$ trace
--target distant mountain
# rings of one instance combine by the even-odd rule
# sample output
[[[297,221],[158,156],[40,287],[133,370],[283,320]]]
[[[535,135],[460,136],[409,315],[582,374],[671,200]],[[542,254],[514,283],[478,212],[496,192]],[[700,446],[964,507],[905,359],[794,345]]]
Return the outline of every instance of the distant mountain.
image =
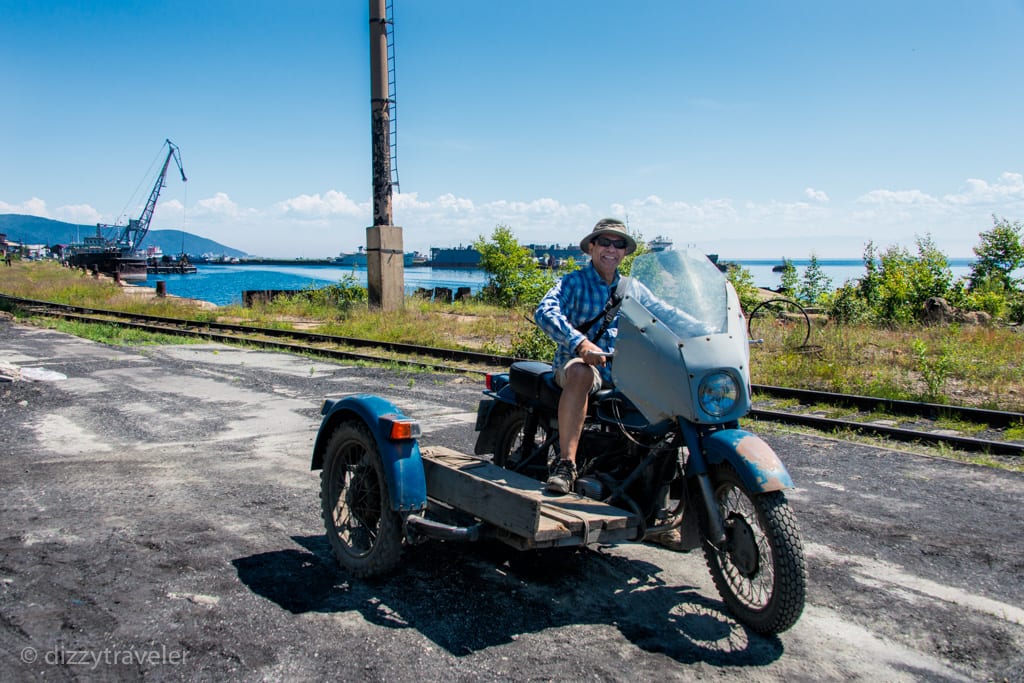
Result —
[[[79,242],[85,237],[95,235],[96,225],[78,225],[34,216],[14,214],[0,214],[0,234],[6,234],[8,240],[29,244],[45,244],[49,246]],[[211,254],[240,258],[249,255],[245,252],[231,248],[212,240],[189,233],[175,230],[149,230],[141,247],[159,246],[163,253],[170,255],[178,255],[183,251],[191,256]],[[105,236],[109,238],[116,237],[116,234]]]

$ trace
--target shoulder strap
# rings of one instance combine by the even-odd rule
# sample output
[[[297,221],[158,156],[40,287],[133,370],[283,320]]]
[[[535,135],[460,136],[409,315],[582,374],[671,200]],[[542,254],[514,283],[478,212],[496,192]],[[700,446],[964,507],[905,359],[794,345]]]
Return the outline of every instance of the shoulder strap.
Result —
[[[601,313],[596,317],[587,322],[582,326],[578,330],[586,336],[588,331],[598,320],[603,318],[602,324],[594,338],[595,341],[601,338],[611,323],[617,313],[623,299],[624,293],[629,281],[628,277],[621,276],[615,289],[613,289],[605,306]]]
[[[592,328],[595,323],[603,317],[608,309],[606,303],[606,308],[601,311],[597,316],[593,318],[581,325],[577,327],[577,330],[586,336],[588,331]],[[611,301],[611,298],[608,300]]]

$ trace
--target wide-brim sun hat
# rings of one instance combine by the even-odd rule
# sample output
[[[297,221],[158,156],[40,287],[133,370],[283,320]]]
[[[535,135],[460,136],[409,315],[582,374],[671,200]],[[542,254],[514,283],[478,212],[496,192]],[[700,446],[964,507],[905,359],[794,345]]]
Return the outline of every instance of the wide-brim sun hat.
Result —
[[[633,253],[637,246],[634,238],[628,232],[624,223],[616,219],[606,218],[599,221],[588,235],[581,240],[580,245],[580,249],[585,253],[589,253],[589,245],[592,240],[601,235],[607,235],[612,237],[625,239],[627,243],[626,251],[626,255]]]

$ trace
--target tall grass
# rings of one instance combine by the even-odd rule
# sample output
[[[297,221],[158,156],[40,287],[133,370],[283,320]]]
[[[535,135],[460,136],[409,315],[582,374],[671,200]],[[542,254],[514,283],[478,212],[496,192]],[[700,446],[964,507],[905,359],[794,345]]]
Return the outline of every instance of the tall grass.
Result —
[[[827,324],[814,326],[807,350],[786,345],[785,331],[780,331],[777,337],[765,336],[765,343],[751,349],[751,372],[754,383],[789,386],[890,398],[976,406],[1020,412],[1024,409],[1024,336],[1013,328],[969,326],[904,326],[896,328],[882,328],[866,325],[835,325]]]
[[[145,288],[122,287],[107,277],[95,277],[80,270],[65,268],[53,261],[25,262],[16,260],[11,267],[0,266],[0,293],[30,299],[79,306],[171,317],[182,317],[203,320],[212,320],[216,315],[211,311],[205,310],[194,301],[173,297],[140,296],[138,292],[146,291]]]

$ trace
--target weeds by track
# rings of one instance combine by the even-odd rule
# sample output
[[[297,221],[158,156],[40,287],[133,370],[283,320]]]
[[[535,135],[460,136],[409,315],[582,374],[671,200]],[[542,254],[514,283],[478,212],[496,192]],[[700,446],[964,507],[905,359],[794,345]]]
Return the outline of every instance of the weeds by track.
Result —
[[[1024,455],[1024,442],[1004,439],[1004,430],[1024,428],[1024,413],[1020,413],[838,394],[754,384],[755,406],[749,416],[761,420],[806,426],[828,432],[845,431],[870,434],[896,440],[951,447],[955,449],[1001,455]],[[73,306],[18,298],[0,294],[5,306],[36,315],[97,324],[122,326],[152,332],[324,357],[339,360],[385,363],[437,371],[479,374],[500,371],[519,359],[500,355],[243,325],[178,319]],[[961,430],[941,427],[943,422],[955,425],[970,425],[975,436],[964,434]]]

